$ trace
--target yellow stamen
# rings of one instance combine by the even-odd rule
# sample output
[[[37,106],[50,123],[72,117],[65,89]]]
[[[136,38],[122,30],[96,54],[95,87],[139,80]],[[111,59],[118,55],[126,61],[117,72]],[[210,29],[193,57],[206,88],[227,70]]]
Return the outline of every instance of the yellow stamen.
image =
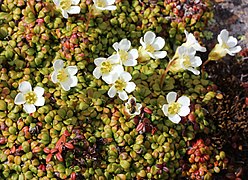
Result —
[[[183,63],[183,65],[187,68],[191,66],[190,57],[188,56],[184,56]]]
[[[119,50],[119,52],[118,52],[121,60],[124,62],[127,61],[128,57],[128,52],[127,52],[123,50]]]
[[[118,79],[115,83],[115,87],[117,90],[118,91],[123,91],[124,90],[126,86],[126,82],[120,79]]]
[[[146,46],[146,51],[151,52],[149,53],[153,53],[155,50],[153,46],[149,44],[149,45]]]
[[[101,67],[101,71],[103,74],[108,73],[112,70],[112,64],[108,61],[104,61],[106,62],[102,62]]]
[[[72,1],[70,0],[61,0],[60,2],[60,6],[63,10],[67,10],[71,7],[72,3]]]
[[[68,72],[65,71],[65,69],[61,69],[58,73],[57,78],[59,82],[64,82],[68,80],[69,76]]]
[[[24,95],[25,101],[29,104],[34,104],[37,100],[37,95],[32,91],[30,92],[29,92]]]
[[[96,5],[96,6],[104,8],[102,7],[106,7],[106,2],[103,0],[97,0]]]
[[[177,114],[181,107],[181,106],[178,102],[174,102],[170,104],[169,103],[168,112],[168,113],[174,115],[172,114]]]

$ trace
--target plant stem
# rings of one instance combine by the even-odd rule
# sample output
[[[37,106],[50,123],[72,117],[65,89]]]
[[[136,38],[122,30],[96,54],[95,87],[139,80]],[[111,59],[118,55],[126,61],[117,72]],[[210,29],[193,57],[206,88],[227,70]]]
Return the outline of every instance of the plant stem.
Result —
[[[170,62],[169,60],[169,63],[166,68],[164,72],[161,77],[160,82],[161,89],[163,87],[164,79],[170,68],[174,63],[176,59],[175,57],[174,60],[173,58]]]

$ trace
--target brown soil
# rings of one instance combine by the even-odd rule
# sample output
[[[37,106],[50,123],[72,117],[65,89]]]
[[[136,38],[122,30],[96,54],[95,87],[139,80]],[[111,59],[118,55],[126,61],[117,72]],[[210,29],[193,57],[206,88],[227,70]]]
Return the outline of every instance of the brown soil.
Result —
[[[212,135],[214,140],[219,148],[225,151],[230,161],[230,165],[228,169],[217,175],[214,179],[236,179],[234,178],[246,179],[248,175],[248,123],[247,119],[248,113],[248,30],[248,0],[215,0],[215,21],[211,27],[209,28],[214,34],[213,44],[208,44],[210,50],[216,42],[216,37],[222,29],[227,29],[231,35],[239,39],[239,43],[243,49],[238,57],[227,57],[222,60],[224,61],[212,62],[208,63],[205,70],[208,72],[211,79],[218,87],[220,92],[224,95],[223,99],[220,103],[212,105],[208,107],[210,112],[209,117],[213,119],[218,127],[218,130],[216,134]]]

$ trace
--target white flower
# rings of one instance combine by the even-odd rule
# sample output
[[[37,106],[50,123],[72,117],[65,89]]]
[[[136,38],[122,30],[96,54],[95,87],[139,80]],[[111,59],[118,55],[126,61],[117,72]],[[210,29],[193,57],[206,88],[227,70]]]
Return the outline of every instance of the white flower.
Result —
[[[201,46],[192,33],[189,33],[185,30],[184,32],[186,36],[186,42],[181,45],[187,47],[189,48],[192,47],[197,51],[206,52],[206,48]]]
[[[221,31],[217,38],[218,41],[220,45],[226,52],[227,53],[232,56],[233,56],[240,51],[241,51],[241,47],[240,46],[236,46],[237,44],[237,39],[232,36],[229,36],[229,32],[225,29]]]
[[[108,10],[116,10],[116,6],[112,5],[115,3],[115,0],[93,0],[95,9],[99,11]]]
[[[109,90],[108,93],[109,97],[113,98],[116,94],[117,92],[118,94],[120,99],[123,100],[123,101],[128,99],[128,97],[127,93],[130,93],[135,90],[136,84],[132,82],[128,82],[132,79],[132,76],[127,72],[123,72],[118,76],[117,74],[114,76],[115,80],[112,86]]]
[[[25,112],[30,113],[32,113],[36,111],[36,107],[34,106],[43,106],[45,103],[45,98],[43,97],[44,91],[45,90],[41,87],[38,87],[38,86],[34,88],[34,91],[32,91],[32,88],[30,83],[26,81],[20,83],[18,88],[20,92],[20,93],[17,94],[15,98],[14,103],[18,105],[24,104],[23,108]]]
[[[81,0],[53,0],[53,1],[56,6],[56,7],[60,9],[64,18],[68,18],[68,14],[79,14],[80,12],[80,7],[75,5],[78,5],[80,1]],[[75,6],[73,6],[74,4]]]
[[[164,58],[167,54],[167,52],[165,51],[158,51],[160,50],[164,47],[165,43],[165,41],[164,39],[160,37],[156,37],[155,33],[149,31],[145,33],[144,38],[144,42],[143,40],[143,36],[140,40],[141,45],[142,43],[143,48],[142,48],[151,58],[155,59],[159,59]]]
[[[141,112],[142,105],[140,103],[136,103],[136,99],[135,97],[131,97],[129,98],[127,103],[125,103],[125,110],[131,115],[139,115]]]
[[[111,84],[113,83],[115,79],[114,77],[117,72],[117,76],[124,71],[124,69],[122,65],[118,64],[119,62],[119,57],[117,54],[113,54],[108,58],[96,58],[94,61],[94,62],[97,67],[94,69],[93,74],[95,77],[95,78],[99,79],[102,75],[102,78],[106,83]]]
[[[126,66],[133,66],[137,65],[137,60],[136,60],[138,57],[138,53],[137,49],[133,49],[129,50],[131,46],[131,42],[130,41],[126,39],[122,39],[119,43],[117,42],[113,44],[113,48],[117,51],[117,55],[118,54],[122,64]]]
[[[209,54],[209,60],[218,60],[226,56],[226,54],[233,56],[240,51],[241,51],[241,47],[239,46],[237,46],[237,39],[232,36],[229,36],[229,32],[225,29],[221,31],[217,38],[218,42],[215,46],[211,51]]]
[[[64,89],[65,91],[69,91],[71,87],[75,87],[77,85],[78,81],[77,77],[74,75],[76,74],[78,70],[76,66],[69,66],[65,68],[64,67],[64,62],[61,60],[56,60],[53,65],[54,70],[51,76],[51,79],[53,83],[57,83],[59,82],[63,90]]]
[[[186,116],[190,113],[190,109],[189,107],[190,103],[190,99],[188,97],[184,96],[181,96],[176,102],[177,94],[176,92],[171,92],[167,94],[166,99],[168,103],[163,105],[162,110],[165,115],[166,116],[174,123],[178,124],[181,121],[181,117],[179,116]]]
[[[186,69],[192,72],[196,75],[199,75],[200,73],[200,71],[196,69],[195,68],[200,66],[202,63],[201,57],[195,56],[196,52],[194,48],[193,47],[189,48],[183,46],[179,46],[181,47],[178,47],[178,60],[181,68],[185,70]]]

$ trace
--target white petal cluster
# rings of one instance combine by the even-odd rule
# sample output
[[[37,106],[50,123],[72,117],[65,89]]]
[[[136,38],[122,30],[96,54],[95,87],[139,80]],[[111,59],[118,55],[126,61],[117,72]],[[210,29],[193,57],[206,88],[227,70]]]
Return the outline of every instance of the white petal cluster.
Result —
[[[192,47],[188,48],[184,46],[180,46],[178,49],[178,60],[182,69],[184,70],[188,70],[195,74],[195,75],[199,75],[200,73],[200,71],[195,68],[199,67],[202,63],[202,61],[200,57],[199,56],[195,56],[196,52],[194,48]]]
[[[94,77],[98,79],[102,76],[102,78],[107,84],[111,84],[114,82],[115,78],[114,76],[118,75],[124,71],[124,70],[123,66],[119,64],[120,60],[118,55],[117,54],[113,54],[108,58],[101,58],[103,57],[97,58],[94,61],[96,67],[93,72]]]
[[[134,91],[136,86],[134,82],[128,82],[132,79],[132,75],[131,77],[130,73],[124,71],[118,76],[117,74],[113,76],[114,78],[114,82],[110,88],[108,92],[109,97],[113,98],[117,93],[119,97],[123,101],[128,99],[128,97],[127,93],[132,93],[130,92]]]
[[[69,91],[71,87],[73,87],[77,86],[78,80],[76,76],[74,75],[76,74],[78,70],[76,66],[69,66],[65,68],[64,69],[64,64],[63,60],[59,60],[61,59],[57,60],[56,60],[53,65],[54,70],[51,75],[51,79],[53,83],[60,83],[61,86],[63,90],[68,91]]]
[[[131,97],[129,98],[127,103],[125,103],[125,109],[127,113],[128,111],[128,114],[133,115],[139,115],[141,112],[142,105],[141,104],[136,102],[136,98],[135,97]]]
[[[117,42],[113,44],[113,48],[115,49],[119,57],[120,61],[120,63],[124,65],[125,66],[133,66],[137,65],[137,59],[139,55],[138,54],[138,50],[136,49],[131,49],[130,51],[131,46],[131,42],[130,41],[126,39],[122,39],[119,43]]]
[[[206,52],[206,48],[201,46],[192,33],[189,33],[185,30],[184,32],[186,36],[186,42],[181,45],[189,48],[190,48],[192,47],[195,51]]]
[[[233,56],[237,53],[241,51],[241,47],[239,46],[237,46],[237,39],[232,36],[229,36],[229,32],[225,29],[221,31],[217,38],[219,44],[224,51],[228,54],[232,56]]]
[[[17,94],[15,98],[14,103],[18,105],[24,104],[23,107],[24,111],[27,113],[32,113],[36,111],[36,107],[34,106],[43,106],[45,103],[45,98],[43,97],[44,91],[45,90],[41,87],[38,87],[38,86],[34,88],[34,91],[32,91],[32,88],[30,83],[26,81],[20,83],[18,88],[20,92],[20,93]]]
[[[166,117],[167,116],[171,122],[178,124],[181,120],[181,116],[187,116],[190,112],[190,107],[189,109],[190,104],[190,100],[189,98],[185,96],[181,96],[180,98],[177,99],[177,92],[171,92],[167,94],[166,99],[168,103],[169,104],[165,104],[162,106],[162,110]],[[178,100],[176,102],[176,99]]]
[[[140,42],[142,46],[143,47],[141,51],[143,51],[148,54],[151,58],[156,59],[160,59],[164,58],[167,54],[167,52],[165,51],[159,51],[164,47],[165,43],[165,40],[161,37],[156,37],[155,33],[151,31],[149,31],[145,33],[144,38],[143,36],[140,40]]]
[[[127,72],[124,71],[124,69],[123,65],[126,66],[133,66],[137,65],[137,59],[139,55],[137,49],[131,49],[131,43],[128,39],[123,39],[119,42],[117,42],[113,44],[113,48],[116,50],[116,54],[112,54],[110,57],[106,58],[101,57],[94,60],[94,65],[95,63],[96,67],[93,72],[94,77],[98,79],[102,78],[106,83],[111,85],[111,86],[108,92],[108,95],[112,98],[117,94],[118,94],[120,99],[125,100],[129,99],[127,93],[131,93],[135,88],[136,87],[135,83],[131,82],[129,82],[132,78],[131,74]]]
[[[78,5],[80,1],[81,0],[53,0],[54,3],[58,9],[60,9],[62,14],[64,18],[68,18],[68,14],[79,14],[80,12],[80,7],[76,5]]]
[[[241,51],[241,47],[236,45],[238,43],[237,39],[232,36],[229,36],[229,32],[225,29],[221,31],[217,38],[218,42],[215,46],[211,51],[209,54],[208,60],[218,60],[224,57],[228,54],[232,56],[233,56],[237,53]]]
[[[173,62],[174,61],[172,66],[169,71],[176,72],[183,70],[188,70],[195,74],[195,75],[199,75],[200,73],[200,71],[196,69],[202,64],[202,61],[200,57],[199,56],[195,56],[197,51],[204,52],[206,52],[206,48],[201,46],[192,33],[188,33],[187,31],[184,31],[186,35],[186,42],[177,48],[176,52],[173,58]]]
[[[116,6],[112,5],[115,3],[115,0],[93,0],[94,6],[94,7],[97,11],[110,10],[115,10],[117,9]]]

